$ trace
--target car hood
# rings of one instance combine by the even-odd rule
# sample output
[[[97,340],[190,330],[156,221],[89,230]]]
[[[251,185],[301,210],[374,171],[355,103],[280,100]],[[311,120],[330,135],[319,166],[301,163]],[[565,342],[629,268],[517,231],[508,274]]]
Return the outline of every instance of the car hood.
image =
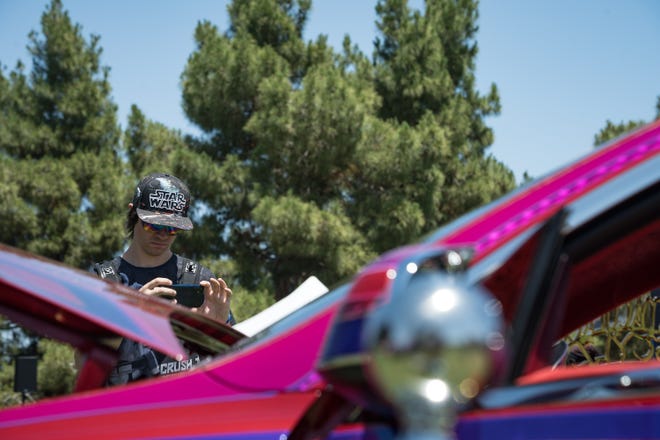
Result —
[[[86,351],[93,345],[106,346],[110,340],[122,337],[134,340],[174,358],[185,359],[187,355],[172,326],[194,330],[199,338],[200,334],[215,339],[223,339],[223,346],[230,345],[243,337],[241,333],[206,317],[160,299],[148,297],[120,284],[102,280],[92,274],[4,245],[0,245],[0,312],[16,322],[49,337],[56,338]]]

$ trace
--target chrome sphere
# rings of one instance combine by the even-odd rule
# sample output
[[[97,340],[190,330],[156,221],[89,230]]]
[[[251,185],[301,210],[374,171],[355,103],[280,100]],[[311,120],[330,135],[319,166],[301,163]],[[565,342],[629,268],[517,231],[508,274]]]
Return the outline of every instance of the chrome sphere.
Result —
[[[366,368],[370,381],[395,408],[406,438],[452,438],[457,413],[489,383],[504,360],[504,323],[500,304],[481,286],[467,284],[461,274],[449,274],[440,270],[423,270],[414,274],[402,285],[395,287],[390,301],[374,311],[365,323],[364,344],[370,355]]]

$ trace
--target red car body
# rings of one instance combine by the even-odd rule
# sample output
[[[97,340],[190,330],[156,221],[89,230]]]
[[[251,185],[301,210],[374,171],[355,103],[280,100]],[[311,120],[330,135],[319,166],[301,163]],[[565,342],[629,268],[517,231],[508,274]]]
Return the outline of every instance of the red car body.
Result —
[[[0,313],[28,328],[75,346],[85,358],[74,394],[0,411],[0,438],[219,439],[393,438],[401,434],[400,414],[369,376],[370,351],[362,335],[372,312],[386,306],[394,294],[392,273],[421,255],[466,248],[471,252],[465,276],[489,291],[501,304],[505,325],[518,330],[507,342],[510,357],[503,374],[460,413],[453,434],[458,438],[617,438],[660,438],[660,365],[657,360],[574,367],[552,365],[552,343],[620,304],[660,286],[660,153],[660,126],[658,121],[606,145],[577,161],[447,225],[419,242],[387,253],[363,269],[352,280],[248,339],[237,331],[166,302],[143,297],[129,289],[99,280],[83,272],[10,248],[0,248]],[[116,358],[106,340],[117,336],[135,339],[171,356],[185,358],[181,336],[188,334],[192,340],[213,339],[199,344],[213,358],[194,370],[106,389],[102,381]],[[528,300],[533,269],[548,274],[565,274],[560,283],[542,286],[544,294],[535,296],[533,317],[521,310]],[[557,259],[542,260],[543,230],[554,219],[558,219]]]

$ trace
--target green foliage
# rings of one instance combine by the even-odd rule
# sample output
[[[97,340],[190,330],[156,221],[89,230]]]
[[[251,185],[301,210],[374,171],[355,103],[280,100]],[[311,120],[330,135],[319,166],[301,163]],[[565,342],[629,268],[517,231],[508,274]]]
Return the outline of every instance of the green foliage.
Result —
[[[33,70],[26,72],[21,62],[10,73],[0,69],[0,241],[81,267],[117,252],[123,246],[123,216],[137,177],[158,169],[186,178],[198,199],[193,209],[198,228],[177,240],[175,250],[218,265],[238,290],[276,289],[279,298],[309,273],[323,274],[325,283],[333,283],[379,253],[412,240],[455,217],[502,194],[514,185],[508,168],[485,153],[494,136],[484,119],[501,111],[496,84],[483,97],[475,88],[478,9],[477,0],[427,0],[422,11],[411,10],[406,0],[377,0],[378,32],[371,61],[345,38],[342,53],[335,53],[323,35],[307,43],[302,37],[311,0],[234,0],[229,8],[230,27],[222,34],[211,22],[200,23],[194,33],[197,45],[182,74],[184,112],[206,133],[198,139],[184,139],[179,132],[149,120],[137,107],[133,107],[123,141],[116,120],[116,106],[110,98],[109,67],[102,66],[99,36],[83,37],[81,26],[73,23],[60,0],[53,0],[41,17],[41,32],[28,35]],[[609,122],[595,137],[596,146],[639,126],[645,121]],[[660,98],[655,108],[660,117]]]
[[[599,147],[608,141],[616,138],[626,133],[646,124],[644,121],[633,121],[623,122],[616,124],[607,119],[605,127],[600,130],[594,137],[594,147]]]
[[[379,115],[386,120],[392,118],[416,126],[428,112],[436,116],[438,124],[449,130],[451,143],[456,145],[469,144],[463,154],[471,152],[482,154],[486,147],[492,143],[492,131],[485,126],[483,117],[498,114],[500,109],[499,98],[496,86],[492,85],[488,96],[482,97],[475,88],[475,63],[478,50],[476,40],[478,12],[476,0],[427,0],[425,14],[410,11],[405,0],[380,0],[376,7],[380,20],[377,24],[381,34],[375,43],[376,88],[384,102]]]
[[[263,227],[262,235],[269,244],[274,255],[267,263],[267,267],[273,276],[276,291],[289,293],[311,275],[315,275],[322,280],[344,278],[358,271],[362,263],[376,256],[370,252],[368,244],[360,233],[352,227],[350,220],[343,213],[339,205],[330,206],[325,210],[321,210],[313,203],[305,202],[296,197],[289,195],[276,199],[269,197],[263,197],[253,212],[254,220]]]
[[[180,151],[187,148],[184,140],[179,131],[167,128],[162,124],[148,120],[139,108],[133,104],[129,116],[128,125],[124,135],[124,147],[126,151],[128,165],[132,174],[136,179],[153,172],[166,172],[175,174],[186,175],[180,173],[177,165]],[[128,195],[132,197],[132,191]]]
[[[53,397],[72,393],[77,373],[74,365],[74,350],[69,346],[47,339],[40,339],[39,344],[39,356],[37,366],[37,390],[29,394],[30,401],[48,397]],[[21,394],[14,391],[15,368],[15,362],[13,358],[8,362],[3,362],[0,366],[0,408],[21,404],[23,398]]]
[[[405,1],[379,1],[377,7],[380,35],[376,43],[373,64],[346,37],[342,54],[333,53],[323,36],[304,44],[302,33],[310,3],[301,1],[234,1],[229,9],[231,24],[225,35],[209,22],[199,24],[195,33],[197,45],[182,75],[184,111],[206,134],[190,143],[192,150],[209,157],[203,162],[188,161],[190,176],[209,176],[204,180],[194,177],[192,185],[206,209],[197,235],[217,239],[210,247],[235,263],[237,285],[252,291],[267,281],[279,299],[311,273],[330,285],[353,273],[379,253],[414,240],[456,216],[489,201],[515,186],[511,170],[484,153],[493,139],[483,117],[499,113],[499,97],[494,84],[487,96],[480,96],[474,87],[475,75],[477,2],[473,1],[434,0],[426,2],[426,13],[410,12]]]
[[[6,407],[14,406],[20,404],[22,399],[20,393],[14,392],[14,364],[4,364],[0,364],[0,409]]]
[[[0,407],[11,406],[21,403],[22,397],[20,393],[14,392],[15,364],[15,358],[19,355],[38,355],[37,374],[37,390],[30,395],[30,399],[36,399],[67,394],[71,392],[75,381],[76,373],[74,366],[74,350],[69,346],[46,338],[38,338],[21,327],[0,315]]]
[[[71,393],[75,382],[77,372],[74,363],[74,351],[70,346],[48,339],[42,339],[39,343],[39,349],[41,356],[38,364],[37,375],[37,385],[40,397],[51,397]]]
[[[110,99],[109,69],[100,65],[99,37],[92,35],[88,41],[81,34],[80,25],[73,25],[60,0],[53,0],[41,17],[41,33],[30,32],[28,50],[32,57],[32,71],[27,75],[21,62],[7,75],[0,70],[0,224],[0,241],[82,268],[117,252],[124,242],[123,224],[126,205],[122,199],[124,194],[129,194],[133,183],[126,171],[120,140],[121,133],[116,121],[116,106]],[[59,346],[51,341],[39,341],[39,391],[36,396],[53,396],[71,391],[74,374],[71,365],[71,349]],[[18,353],[36,353],[38,339],[13,327],[10,335],[3,330],[2,371],[1,380],[3,402],[16,403],[13,391],[13,367],[6,361]]]
[[[124,194],[127,189],[119,142],[120,131],[116,123],[116,105],[111,102],[107,68],[100,68],[99,37],[92,36],[89,43],[82,37],[79,25],[73,25],[60,0],[54,0],[42,16],[42,36],[33,31],[29,36],[33,67],[28,77],[20,64],[7,78],[0,74],[0,172],[0,220],[4,226],[0,236],[2,242],[80,267],[87,265],[116,251],[122,243],[121,214],[126,207],[117,204],[117,194]]]
[[[80,25],[72,23],[60,0],[53,0],[42,16],[42,33],[29,34],[33,70],[28,76],[20,64],[8,76],[0,75],[0,201],[0,219],[6,226],[0,233],[1,241],[81,267],[118,252],[124,243],[123,221],[133,186],[140,176],[156,170],[177,174],[187,181],[195,197],[193,212],[196,230],[177,239],[174,250],[217,266],[237,292],[273,291],[279,299],[312,273],[330,285],[352,274],[379,253],[408,242],[513,187],[512,172],[485,153],[493,137],[483,118],[500,112],[496,86],[484,97],[474,89],[475,76],[477,1],[435,0],[426,2],[425,11],[411,11],[404,0],[377,1],[379,35],[371,63],[346,36],[342,53],[335,53],[324,35],[305,43],[302,34],[312,2],[308,0],[236,0],[229,6],[230,28],[223,34],[210,21],[200,23],[194,31],[196,46],[181,76],[184,112],[204,131],[204,136],[184,138],[181,133],[150,120],[134,105],[122,138],[116,123],[116,107],[110,98],[109,68],[101,66],[99,36],[82,37]]]
[[[267,308],[275,302],[275,298],[270,288],[252,291],[247,291],[243,289],[234,294],[232,298],[232,312],[235,318],[239,322],[248,318]]]
[[[617,124],[613,123],[608,119],[605,126],[594,136],[594,147],[599,147],[603,145],[607,142],[648,123],[648,122],[642,120],[636,121],[621,122]],[[660,97],[658,95],[656,105],[656,115],[655,120],[660,119]]]

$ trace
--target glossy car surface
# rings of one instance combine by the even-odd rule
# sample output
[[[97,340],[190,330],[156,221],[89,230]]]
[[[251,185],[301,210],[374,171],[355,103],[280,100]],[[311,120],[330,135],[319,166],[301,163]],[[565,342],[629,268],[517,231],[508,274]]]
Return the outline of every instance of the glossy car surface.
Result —
[[[363,269],[356,277],[252,337],[163,301],[144,298],[130,290],[13,249],[0,248],[0,313],[23,325],[74,345],[85,357],[75,394],[0,411],[0,438],[270,438],[274,439],[427,437],[432,438],[660,438],[660,365],[657,360],[568,366],[555,349],[562,338],[611,309],[660,286],[660,123],[654,123],[596,150],[590,155],[444,227],[417,243],[390,251]],[[191,371],[114,388],[102,388],[103,379],[115,357],[107,341],[115,337],[130,337],[183,360],[185,355],[180,338],[211,358]],[[442,353],[474,355],[489,364],[461,383],[475,384],[461,395],[450,393],[430,403],[410,398],[410,385],[418,383],[451,383]],[[427,280],[462,286],[453,293],[472,295],[476,287],[487,296],[457,297],[464,314],[434,314],[414,303],[420,292],[411,288],[423,273]],[[481,301],[497,305],[501,319],[501,343],[473,350],[460,339],[477,327],[472,313]],[[420,359],[431,364],[420,379],[411,374]],[[388,363],[412,366],[411,370],[383,368]]]

